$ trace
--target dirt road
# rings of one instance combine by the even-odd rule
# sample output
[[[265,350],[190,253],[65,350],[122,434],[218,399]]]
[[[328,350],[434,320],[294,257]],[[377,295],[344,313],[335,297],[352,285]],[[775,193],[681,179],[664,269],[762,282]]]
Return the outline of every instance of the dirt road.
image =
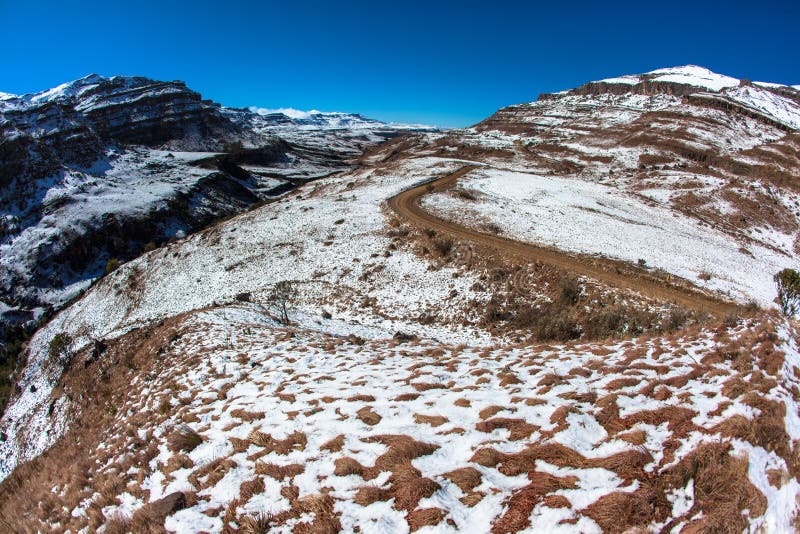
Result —
[[[494,249],[501,253],[532,262],[538,261],[584,276],[595,279],[611,286],[634,290],[647,297],[720,317],[743,311],[741,306],[692,289],[663,281],[622,261],[568,253],[555,249],[513,240],[492,234],[485,233],[440,218],[424,210],[420,205],[420,199],[426,194],[451,188],[460,178],[478,166],[465,166],[455,172],[433,181],[404,191],[388,200],[389,206],[402,218],[419,227],[433,229],[437,232],[451,236],[455,239]]]

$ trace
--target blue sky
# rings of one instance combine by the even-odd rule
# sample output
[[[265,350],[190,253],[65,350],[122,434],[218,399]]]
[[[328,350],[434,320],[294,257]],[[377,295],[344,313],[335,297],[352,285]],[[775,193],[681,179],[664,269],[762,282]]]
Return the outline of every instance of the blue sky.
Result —
[[[142,75],[159,79],[180,79],[207,97],[226,105],[352,111],[385,120],[433,123],[444,127],[473,124],[504,105],[534,100],[539,93],[574,87],[589,80],[683,64],[698,64],[727,75],[790,84],[800,84],[800,3],[795,0],[721,3],[694,1],[579,2],[445,1],[343,1],[187,2],[85,2],[0,0],[4,51],[0,73],[0,91],[15,93],[36,92],[93,72],[105,75]]]

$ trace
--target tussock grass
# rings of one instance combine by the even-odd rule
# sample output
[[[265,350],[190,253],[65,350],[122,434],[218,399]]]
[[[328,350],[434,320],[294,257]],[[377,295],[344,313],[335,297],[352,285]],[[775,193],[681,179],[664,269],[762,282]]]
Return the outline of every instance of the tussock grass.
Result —
[[[190,452],[202,443],[203,439],[197,432],[187,425],[180,425],[173,431],[168,440],[168,448],[174,452],[182,451]]]

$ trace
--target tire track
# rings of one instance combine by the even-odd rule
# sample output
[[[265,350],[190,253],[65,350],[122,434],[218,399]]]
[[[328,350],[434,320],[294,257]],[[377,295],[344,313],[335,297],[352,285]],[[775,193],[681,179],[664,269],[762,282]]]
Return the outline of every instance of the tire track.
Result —
[[[743,307],[737,304],[687,287],[680,287],[633,270],[630,264],[618,260],[568,253],[556,249],[518,241],[472,229],[440,218],[424,210],[419,201],[425,194],[444,191],[454,186],[460,178],[480,166],[469,165],[433,181],[413,187],[388,199],[388,205],[398,216],[419,227],[429,228],[457,239],[493,249],[529,262],[540,262],[600,281],[610,286],[633,290],[647,297],[719,317],[743,312]]]

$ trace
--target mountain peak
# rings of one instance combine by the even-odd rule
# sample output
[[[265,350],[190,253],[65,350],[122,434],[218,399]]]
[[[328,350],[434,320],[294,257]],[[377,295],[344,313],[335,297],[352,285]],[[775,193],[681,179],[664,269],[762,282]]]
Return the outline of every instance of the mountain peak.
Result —
[[[740,80],[729,76],[718,74],[704,67],[695,65],[678,66],[658,69],[642,74],[628,75],[600,80],[595,83],[601,83],[619,85],[634,85],[645,82],[664,82],[703,88],[716,92],[728,87],[739,86]]]

